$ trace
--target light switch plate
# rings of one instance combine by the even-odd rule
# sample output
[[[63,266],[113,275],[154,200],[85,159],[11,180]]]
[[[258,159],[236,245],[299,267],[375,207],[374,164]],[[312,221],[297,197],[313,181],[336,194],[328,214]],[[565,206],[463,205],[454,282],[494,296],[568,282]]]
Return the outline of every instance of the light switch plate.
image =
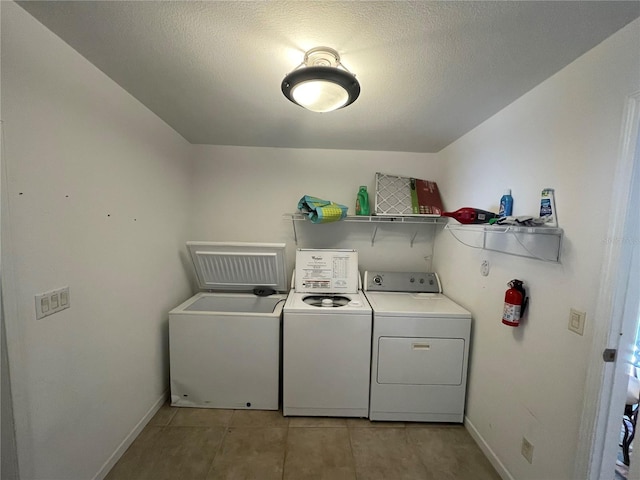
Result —
[[[570,310],[570,314],[568,326],[569,330],[582,336],[584,333],[584,328],[586,317],[586,312],[582,312],[572,308]]]
[[[36,319],[41,319],[48,316],[70,307],[70,301],[69,286],[64,287],[35,295],[35,303]]]

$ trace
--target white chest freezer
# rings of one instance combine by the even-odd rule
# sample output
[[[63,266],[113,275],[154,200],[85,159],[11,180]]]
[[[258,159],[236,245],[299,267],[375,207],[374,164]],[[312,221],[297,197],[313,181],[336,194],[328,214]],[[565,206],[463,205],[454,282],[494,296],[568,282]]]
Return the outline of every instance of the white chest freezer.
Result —
[[[174,309],[169,314],[171,405],[176,406],[211,408],[277,410],[279,406],[281,320],[286,288],[284,244],[217,243],[213,242],[187,242],[201,289],[211,291],[198,293]]]

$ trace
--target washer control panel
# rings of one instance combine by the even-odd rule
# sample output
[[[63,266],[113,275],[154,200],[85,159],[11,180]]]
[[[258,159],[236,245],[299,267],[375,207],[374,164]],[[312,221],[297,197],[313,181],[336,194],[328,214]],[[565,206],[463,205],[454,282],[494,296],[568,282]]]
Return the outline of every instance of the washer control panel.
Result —
[[[436,273],[416,272],[392,272],[366,271],[364,277],[364,291],[371,291],[404,292],[427,293],[442,293],[440,281]]]

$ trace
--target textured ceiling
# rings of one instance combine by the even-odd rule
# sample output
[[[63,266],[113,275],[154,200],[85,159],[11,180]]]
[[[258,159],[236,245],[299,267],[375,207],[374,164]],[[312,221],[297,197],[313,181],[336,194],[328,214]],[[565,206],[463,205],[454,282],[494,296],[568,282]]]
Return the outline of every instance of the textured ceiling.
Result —
[[[430,2],[384,1],[215,1],[209,2],[127,1],[30,1],[17,3],[194,144],[204,144],[424,152],[439,151],[640,15],[639,1]],[[318,45],[337,49],[344,65],[360,79],[362,91],[358,101],[345,109],[323,114],[309,112],[287,101],[279,89],[283,77],[300,64],[305,51]]]

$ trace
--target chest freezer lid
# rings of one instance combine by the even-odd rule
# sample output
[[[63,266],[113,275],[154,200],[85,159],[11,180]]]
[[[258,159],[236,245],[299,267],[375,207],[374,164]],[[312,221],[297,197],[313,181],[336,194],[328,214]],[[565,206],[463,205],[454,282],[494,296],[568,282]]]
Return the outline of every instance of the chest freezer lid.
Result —
[[[267,243],[211,242],[189,241],[187,247],[194,265],[199,286],[201,290],[238,291],[250,292],[256,287],[267,287],[279,292],[287,291],[286,279],[285,248],[285,243]]]

